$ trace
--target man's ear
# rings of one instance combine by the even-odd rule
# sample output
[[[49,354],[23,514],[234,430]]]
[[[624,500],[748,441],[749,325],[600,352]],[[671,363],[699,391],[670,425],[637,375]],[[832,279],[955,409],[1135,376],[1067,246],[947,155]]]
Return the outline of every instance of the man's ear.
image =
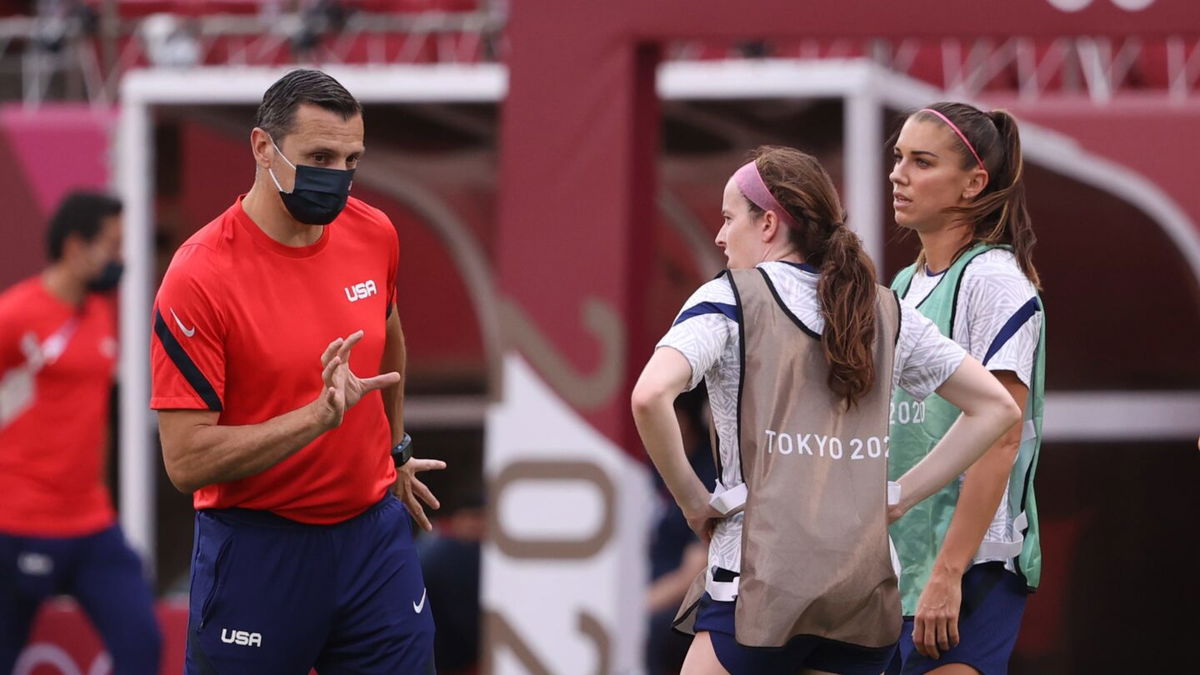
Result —
[[[266,131],[256,126],[251,132],[250,139],[251,150],[254,157],[256,165],[264,170],[269,168],[274,155],[275,149],[270,135]]]
[[[77,259],[82,251],[87,245],[82,236],[76,232],[72,232],[64,237],[62,244],[61,255],[60,260],[69,262]]]

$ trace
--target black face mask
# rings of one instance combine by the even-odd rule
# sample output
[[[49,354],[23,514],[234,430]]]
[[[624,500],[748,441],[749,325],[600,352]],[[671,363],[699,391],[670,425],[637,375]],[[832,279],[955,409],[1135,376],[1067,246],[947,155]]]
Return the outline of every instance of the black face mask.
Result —
[[[268,170],[279,191],[283,203],[294,219],[302,223],[312,225],[327,225],[337,217],[345,206],[353,180],[354,170],[341,170],[302,165],[298,166],[291,163],[275,145],[276,150],[286,163],[295,168],[295,180],[292,192],[284,192],[271,169]]]
[[[123,273],[124,266],[122,262],[116,261],[109,261],[101,271],[101,272],[88,281],[86,287],[89,292],[106,292],[114,290],[118,284]]]

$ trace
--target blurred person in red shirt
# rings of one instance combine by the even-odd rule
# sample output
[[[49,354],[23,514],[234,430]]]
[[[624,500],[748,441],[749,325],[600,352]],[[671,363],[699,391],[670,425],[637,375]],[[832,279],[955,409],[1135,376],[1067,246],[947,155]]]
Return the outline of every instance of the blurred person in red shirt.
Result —
[[[129,547],[118,524],[104,480],[110,398],[117,353],[115,304],[111,295],[121,275],[121,203],[101,193],[77,192],[66,197],[51,220],[47,235],[49,265],[41,274],[20,282],[0,295],[0,674],[12,671],[41,603],[56,592],[74,595],[96,627],[113,659],[115,673],[157,674],[162,642],[140,559]]]

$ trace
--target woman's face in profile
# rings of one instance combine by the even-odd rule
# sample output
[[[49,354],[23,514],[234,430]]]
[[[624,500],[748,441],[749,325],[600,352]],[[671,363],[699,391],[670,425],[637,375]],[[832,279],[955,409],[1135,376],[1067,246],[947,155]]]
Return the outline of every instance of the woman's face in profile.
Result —
[[[763,214],[751,212],[750,204],[731,177],[725,187],[722,205],[722,225],[715,240],[716,245],[725,253],[727,260],[727,267],[731,269],[746,269],[751,268],[762,260],[765,250],[762,225]]]

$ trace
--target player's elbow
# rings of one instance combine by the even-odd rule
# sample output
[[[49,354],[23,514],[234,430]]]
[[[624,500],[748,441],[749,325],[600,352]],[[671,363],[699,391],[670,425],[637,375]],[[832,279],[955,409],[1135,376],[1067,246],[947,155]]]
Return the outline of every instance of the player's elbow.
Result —
[[[1022,417],[1022,413],[1021,409],[1010,395],[1006,391],[1004,396],[1000,397],[998,404],[1000,408],[999,414],[1003,421],[1003,426],[1007,429],[1021,421]]]
[[[188,411],[170,411],[159,413],[159,436],[164,466],[169,479],[174,487],[185,494],[191,493],[213,482],[212,475],[215,469],[209,436],[202,435],[215,421],[216,413]]]
[[[968,386],[960,390],[945,393],[952,394],[946,398],[962,410],[964,414],[999,428],[998,433],[1002,433],[1021,419],[1021,410],[1007,390],[997,381],[976,366],[973,373],[969,373],[973,381],[968,380]],[[937,393],[943,393],[940,388]]]
[[[661,407],[662,403],[666,398],[666,392],[661,387],[657,387],[643,379],[636,384],[631,395],[630,404],[635,419],[643,419],[652,414],[657,409]]]
[[[164,467],[168,477],[173,486],[182,493],[189,494],[201,488],[206,483],[200,473],[202,468],[195,462],[190,460],[190,455],[183,441],[176,439],[171,439],[161,436]]]
[[[203,486],[198,477],[191,471],[187,469],[178,462],[165,461],[164,464],[169,479],[172,485],[183,494],[191,494]]]
[[[997,436],[996,441],[1002,444],[1009,440],[1009,434],[1005,433],[1021,420],[1021,410],[1004,389],[998,389],[995,395],[989,397],[981,411],[986,417]]]

